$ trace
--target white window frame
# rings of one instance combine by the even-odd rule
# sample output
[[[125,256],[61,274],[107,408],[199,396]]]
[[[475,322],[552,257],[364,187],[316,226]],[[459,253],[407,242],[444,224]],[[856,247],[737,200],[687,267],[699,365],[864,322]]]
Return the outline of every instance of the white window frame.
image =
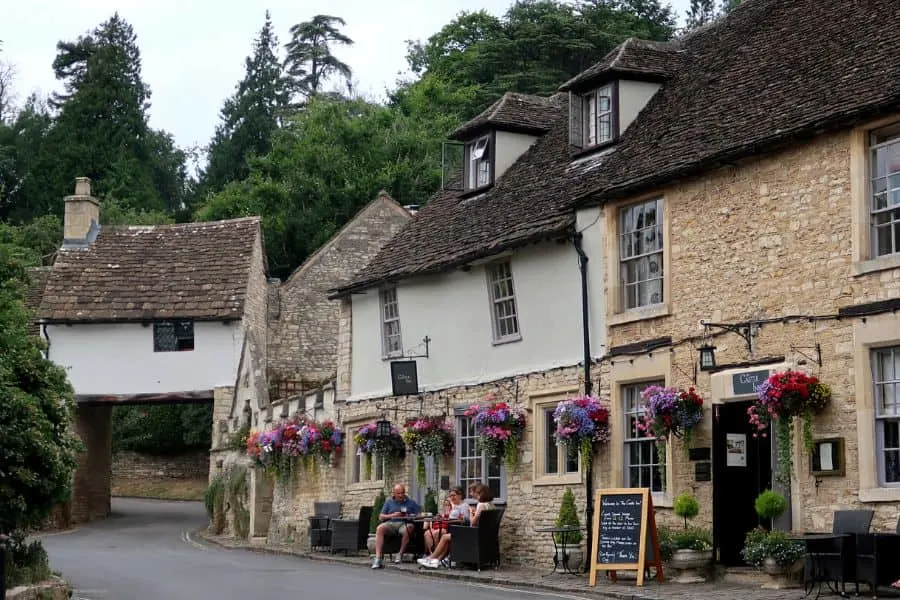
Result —
[[[543,484],[548,485],[577,484],[582,481],[582,465],[579,451],[575,449],[574,462],[567,457],[568,448],[557,443],[555,436],[556,425],[553,418],[553,413],[562,397],[547,401],[535,402],[534,409],[535,418],[534,429],[536,443],[534,445],[535,459],[534,463],[535,469],[534,484],[539,485]]]
[[[403,350],[402,335],[399,311],[399,306],[396,287],[382,289],[379,294],[380,300],[382,355],[384,359],[403,357]]]
[[[663,304],[665,299],[664,244],[664,200],[660,197],[622,207],[618,213],[617,227],[619,272],[618,276],[620,288],[619,300],[624,311]],[[645,209],[652,207],[655,211],[655,222],[648,226],[644,220]],[[629,270],[635,272],[633,276],[629,275]],[[654,301],[653,294],[658,296]],[[657,271],[653,273],[654,265]]]
[[[356,450],[352,454],[350,464],[349,483],[354,484],[383,484],[384,476],[384,459],[377,456],[372,456],[372,467],[370,476],[366,479],[365,464],[365,455]],[[352,441],[359,428],[357,427],[348,434],[348,439]]]
[[[900,488],[900,476],[894,481],[888,481],[886,455],[890,452],[896,456],[896,460],[900,463],[900,346],[875,348],[871,352],[875,427],[875,443],[878,486],[888,488]],[[896,429],[895,440],[896,446],[887,447],[886,431],[889,427]],[[887,356],[890,360],[891,372],[885,372],[881,358]]]
[[[663,380],[631,384],[627,384],[620,386],[623,421],[623,487],[649,487],[655,496],[665,496],[667,484],[664,470],[661,470],[655,439],[643,432],[635,430],[634,420],[645,413],[646,408],[644,401],[640,394],[643,390],[652,385],[666,385]],[[636,445],[650,447],[650,461],[633,464],[631,460],[630,448]],[[632,486],[631,471],[637,469],[639,474],[637,486]],[[650,467],[649,481],[645,482],[640,474],[642,470]],[[653,485],[658,481],[660,489],[654,489]]]
[[[584,147],[589,148],[607,143],[615,139],[614,125],[615,125],[613,100],[614,86],[610,83],[582,96],[582,105],[583,115],[582,119]],[[601,134],[601,124],[605,125],[607,129],[605,135]]]
[[[477,450],[478,435],[476,434],[472,417],[467,417],[463,414],[465,409],[456,409],[456,426],[455,435],[456,439],[455,470],[458,484],[468,493],[468,488],[473,483],[480,482],[485,483],[495,491],[495,502],[505,502],[507,495],[506,468],[502,460],[491,460],[484,453]],[[489,472],[487,479],[483,476]]]
[[[491,314],[493,344],[499,344],[513,342],[521,340],[521,329],[519,320],[511,260],[507,259],[487,266],[486,271]]]
[[[480,189],[489,185],[493,182],[491,135],[487,134],[465,144],[465,159],[466,163],[465,170],[466,190]]]
[[[868,168],[868,208],[870,228],[870,252],[873,259],[900,254],[900,122],[869,132]],[[879,233],[886,236],[887,248],[882,248],[879,237]],[[892,163],[888,160],[892,152],[896,153],[896,163]],[[884,165],[879,164],[879,154],[889,161]],[[891,203],[891,196],[899,197],[897,203]],[[878,223],[879,219],[885,222]]]

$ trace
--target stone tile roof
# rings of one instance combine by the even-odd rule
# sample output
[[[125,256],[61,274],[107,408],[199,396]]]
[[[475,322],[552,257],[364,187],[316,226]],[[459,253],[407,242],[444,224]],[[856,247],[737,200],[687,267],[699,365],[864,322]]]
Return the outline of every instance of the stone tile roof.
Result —
[[[639,79],[663,79],[670,76],[677,70],[681,55],[681,41],[659,42],[629,38],[616,48],[608,53],[602,60],[569,80],[560,87],[560,91],[578,90],[597,82],[614,78],[616,75]]]
[[[586,176],[575,193],[600,192],[609,198],[635,193],[745,157],[772,150],[830,130],[841,129],[900,108],[900,29],[884,25],[895,21],[900,11],[897,0],[872,0],[848,2],[844,0],[746,0],[721,21],[682,39],[681,67],[648,104],[626,132],[613,155],[595,177]]]
[[[35,267],[27,269],[29,278],[24,301],[25,307],[33,313],[39,309],[42,299],[44,293],[44,289],[51,273],[51,267]],[[40,335],[40,329],[36,322],[32,322],[29,328],[31,335]]]
[[[38,317],[48,322],[110,322],[181,318],[201,320],[239,319],[243,314],[254,245],[260,233],[260,219],[253,217],[222,221],[155,226],[103,227],[95,242],[87,248],[64,248],[60,250],[47,282]]]
[[[511,92],[508,92],[477,116],[451,133],[449,137],[455,140],[466,140],[480,132],[492,127],[497,129],[518,131],[526,133],[542,134],[546,132],[558,116],[557,99]]]
[[[439,272],[515,247],[556,236],[571,228],[575,219],[571,207],[571,196],[565,188],[569,163],[568,140],[568,102],[562,95],[557,95],[552,103],[556,115],[549,131],[512,165],[489,191],[473,197],[465,197],[461,192],[445,190],[437,193],[397,235],[388,242],[366,268],[345,285],[332,291],[338,295],[406,277]]]

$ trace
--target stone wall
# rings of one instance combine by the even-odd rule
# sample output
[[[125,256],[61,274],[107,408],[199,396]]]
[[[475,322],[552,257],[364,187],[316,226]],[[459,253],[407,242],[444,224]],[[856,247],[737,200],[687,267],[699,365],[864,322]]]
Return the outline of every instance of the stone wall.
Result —
[[[501,543],[504,560],[523,564],[546,563],[552,553],[552,543],[548,535],[535,533],[535,527],[552,525],[557,517],[562,496],[567,487],[573,491],[579,516],[584,526],[585,498],[584,475],[579,476],[577,481],[555,484],[535,481],[534,446],[534,403],[547,394],[559,394],[560,398],[578,394],[583,388],[583,368],[576,366],[528,374],[483,384],[450,388],[425,395],[421,413],[426,414],[446,414],[448,408],[452,416],[454,409],[481,402],[492,392],[500,400],[525,408],[528,421],[527,433],[520,447],[520,460],[515,469],[506,469],[506,509],[501,528]],[[419,398],[383,398],[339,404],[340,418],[345,427],[352,428],[377,419],[383,413],[379,407],[389,405],[389,417],[396,405],[399,421],[420,411]],[[343,495],[344,513],[355,514],[360,506],[371,504],[382,485],[388,488],[394,481],[348,484]],[[608,477],[602,466],[608,463],[605,450],[601,450],[595,458],[594,489],[607,484]],[[409,484],[415,470],[411,456],[393,480]],[[449,475],[452,483],[457,483],[454,460],[450,458],[442,462],[441,475]],[[344,472],[343,480],[349,480],[349,472]]]
[[[338,323],[340,303],[327,298],[328,290],[337,286],[362,269],[375,255],[411,218],[410,214],[383,192],[377,198],[362,210],[330,240],[320,248],[278,288],[278,317],[269,321],[269,383],[271,388],[286,380],[298,382],[305,389],[318,386],[334,377],[337,360]]]
[[[112,477],[116,480],[167,479],[193,479],[208,478],[209,470],[209,451],[195,451],[172,456],[157,456],[141,453],[126,451],[121,451],[113,454],[112,465]]]
[[[110,514],[111,490],[111,456],[112,438],[111,415],[112,407],[107,405],[78,405],[75,414],[75,431],[85,445],[85,450],[79,454],[73,484],[70,515],[72,524],[83,523],[94,519],[105,518]]]
[[[824,136],[779,154],[728,167],[660,190],[666,209],[667,310],[653,317],[609,326],[609,346],[614,347],[670,335],[675,343],[670,353],[669,384],[684,388],[693,384],[691,374],[696,363],[700,319],[723,323],[801,315],[833,315],[844,306],[898,296],[900,281],[895,270],[854,276],[852,239],[851,156],[849,133]],[[839,508],[870,508],[878,511],[873,528],[894,528],[898,503],[860,504],[860,461],[873,461],[875,456],[858,456],[857,399],[854,389],[854,319],[796,320],[764,324],[758,332],[752,357],[740,336],[712,329],[717,364],[737,363],[778,355],[814,374],[833,387],[833,402],[814,423],[814,437],[844,437],[846,444],[846,476],[821,478],[818,485],[809,472],[808,458],[795,428],[793,499],[796,505],[795,530],[829,530],[833,511]],[[698,521],[709,524],[712,484],[694,482],[693,467],[677,444],[669,454],[674,460],[674,494],[693,488],[704,508]],[[601,393],[608,397],[610,374],[615,357],[600,367]],[[711,391],[710,374],[699,372],[696,388],[708,399]],[[695,445],[710,446],[711,422],[708,416]],[[822,367],[810,359],[817,343],[821,345]],[[627,200],[605,208],[607,220]],[[619,282],[607,280],[607,289],[614,289]]]

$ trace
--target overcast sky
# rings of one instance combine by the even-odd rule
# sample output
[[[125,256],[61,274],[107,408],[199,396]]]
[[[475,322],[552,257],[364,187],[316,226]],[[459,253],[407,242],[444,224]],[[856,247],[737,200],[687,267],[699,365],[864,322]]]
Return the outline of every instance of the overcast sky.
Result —
[[[0,32],[3,57],[17,68],[15,87],[21,100],[35,89],[45,94],[59,88],[51,68],[57,40],[74,40],[111,16],[117,10],[134,27],[142,55],[144,80],[152,89],[150,120],[153,127],[171,132],[181,147],[208,143],[217,122],[220,107],[244,73],[244,59],[250,52],[252,41],[264,21],[265,10],[269,8],[280,43],[287,42],[289,27],[316,14],[332,14],[346,19],[345,33],[356,42],[352,47],[336,49],[335,54],[351,66],[360,93],[382,96],[385,88],[392,87],[399,73],[405,70],[406,39],[426,39],[462,11],[485,10],[499,16],[511,5],[511,0],[297,0],[30,0],[6,1]],[[682,17],[690,0],[669,0]]]

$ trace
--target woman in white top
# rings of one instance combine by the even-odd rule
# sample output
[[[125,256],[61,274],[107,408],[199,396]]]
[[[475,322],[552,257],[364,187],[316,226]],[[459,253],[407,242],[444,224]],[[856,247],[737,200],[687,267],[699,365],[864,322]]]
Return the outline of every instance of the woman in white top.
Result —
[[[467,523],[469,519],[469,509],[464,499],[463,489],[458,486],[453,486],[449,490],[447,499],[445,501],[445,508],[444,513],[440,516],[447,520],[436,520],[426,524],[424,535],[426,549],[429,553],[433,552],[438,542],[442,537],[447,535],[447,529],[450,523]]]
[[[480,515],[487,510],[491,510],[495,507],[492,502],[493,496],[490,488],[482,483],[475,483],[470,486],[470,495],[478,501],[477,506],[473,509],[470,508],[470,515],[469,524],[473,526],[477,526]],[[443,535],[434,551],[430,556],[424,558],[418,559],[418,563],[424,567],[431,568],[438,568],[443,560],[448,556],[452,537],[448,532]]]

